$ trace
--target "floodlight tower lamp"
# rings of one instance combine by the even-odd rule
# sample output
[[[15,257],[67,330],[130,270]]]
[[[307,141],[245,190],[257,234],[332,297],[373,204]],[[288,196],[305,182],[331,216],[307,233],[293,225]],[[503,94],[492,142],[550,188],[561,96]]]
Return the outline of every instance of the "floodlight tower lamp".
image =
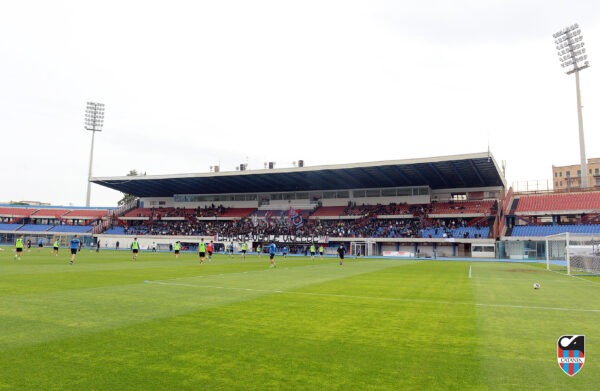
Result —
[[[562,68],[565,68],[565,73],[569,75],[575,72],[577,103],[581,168],[581,187],[585,189],[588,185],[588,179],[587,164],[585,148],[585,141],[583,129],[582,108],[581,101],[579,75],[579,71],[589,67],[590,65],[587,56],[585,47],[578,24],[574,24],[565,28],[552,35],[555,39],[556,48]]]
[[[91,131],[92,131],[92,138],[90,155],[88,177],[86,200],[86,206],[90,206],[91,185],[93,157],[95,132],[102,130],[104,119],[104,103],[87,102],[85,117],[85,129]]]

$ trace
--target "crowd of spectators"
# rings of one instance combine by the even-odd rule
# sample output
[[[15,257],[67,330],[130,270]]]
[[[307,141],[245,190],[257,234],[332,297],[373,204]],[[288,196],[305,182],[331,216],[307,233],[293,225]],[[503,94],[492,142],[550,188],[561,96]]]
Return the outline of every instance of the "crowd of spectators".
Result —
[[[279,214],[275,217],[245,217],[227,220],[202,220],[195,217],[217,217],[227,209],[221,206],[206,208],[191,209],[194,213],[178,211],[174,208],[158,213],[152,213],[153,217],[147,220],[122,220],[125,234],[138,235],[205,236],[216,236],[237,237],[249,235],[292,235],[304,237],[314,237],[319,236],[361,238],[404,238],[455,237],[456,230],[471,225],[471,229],[467,231],[461,230],[460,236],[467,237],[464,232],[475,232],[475,237],[483,232],[487,235],[487,228],[491,220],[485,219],[475,224],[469,224],[471,219],[458,216],[454,218],[428,218],[427,214],[431,207],[420,205],[412,205],[400,204],[361,206],[349,204],[344,212],[351,219],[304,219],[302,225],[292,225],[285,214]],[[158,219],[159,215],[167,217],[185,217],[185,219],[174,220],[170,219],[164,220]],[[379,215],[387,217],[379,219]],[[395,218],[390,216],[400,216]]]

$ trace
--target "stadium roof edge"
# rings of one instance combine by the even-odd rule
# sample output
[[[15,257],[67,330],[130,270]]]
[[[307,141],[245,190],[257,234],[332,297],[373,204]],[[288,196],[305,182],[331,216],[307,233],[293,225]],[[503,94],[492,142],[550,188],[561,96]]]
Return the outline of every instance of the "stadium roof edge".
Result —
[[[459,188],[500,186],[505,187],[505,181],[492,154],[488,152],[422,158],[313,166],[200,173],[107,177],[92,177],[91,182],[126,193],[142,197],[165,197],[177,194],[203,194],[269,192],[302,191],[388,187],[427,186],[434,188]]]
[[[476,158],[484,158],[493,157],[489,152],[478,153],[422,158],[404,159],[381,161],[364,162],[340,164],[297,167],[293,167],[266,169],[251,169],[243,170],[197,173],[168,174],[146,175],[128,176],[106,177],[93,177],[92,182],[96,183],[100,181],[119,180],[150,180],[180,178],[207,177],[234,175],[248,175],[270,173],[276,173],[295,172],[300,170],[305,171],[333,170],[340,169],[403,164],[404,165],[423,163],[430,163],[453,160],[462,160]]]

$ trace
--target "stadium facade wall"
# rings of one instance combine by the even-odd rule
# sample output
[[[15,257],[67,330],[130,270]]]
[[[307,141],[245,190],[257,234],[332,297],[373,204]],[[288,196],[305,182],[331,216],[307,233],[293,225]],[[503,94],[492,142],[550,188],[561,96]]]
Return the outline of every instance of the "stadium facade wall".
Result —
[[[478,199],[499,199],[504,188],[498,187],[482,187],[478,188],[463,188],[431,190],[429,194],[405,196],[383,197],[353,197],[352,195],[354,190],[370,190],[368,189],[350,189],[351,196],[347,198],[321,198],[320,202],[322,206],[345,206],[350,201],[354,202],[358,205],[388,204],[393,203],[399,204],[403,203],[410,204],[427,204],[433,201],[442,202],[446,202],[454,199],[457,194],[464,194],[467,199],[473,199],[474,195],[477,194]],[[248,201],[217,201],[195,202],[176,202],[173,197],[146,197],[141,199],[141,205],[146,208],[157,207],[201,208],[208,207],[212,205],[223,205],[224,207],[239,208],[257,208],[259,203],[258,200]],[[274,209],[288,207],[292,205],[309,203],[309,199],[301,200],[270,200],[270,204]],[[260,199],[260,194],[269,195],[269,193],[257,193]],[[313,202],[310,202],[312,204],[317,205]]]
[[[501,196],[504,191],[504,187],[483,187],[479,188],[465,188],[443,189],[433,190],[431,194],[431,201],[444,202],[452,200],[454,195],[458,193],[464,193],[469,200],[474,200],[474,194],[478,194],[477,198],[484,199],[493,199],[500,200]]]
[[[240,208],[258,208],[258,201],[226,201],[204,202],[176,202],[171,198],[141,198],[141,204],[146,208],[157,207],[164,207],[187,208],[193,209],[198,207],[202,208],[207,207],[211,207],[211,205],[222,205],[223,207]],[[350,200],[358,205],[364,204],[369,205],[380,203],[381,204],[397,203],[418,204],[426,204],[430,202],[429,194],[421,196],[393,197],[373,197],[355,198],[333,199],[321,199],[320,201],[322,206],[346,206]],[[306,205],[310,200],[294,200],[290,202],[287,200],[271,200],[269,206],[273,209],[285,209],[291,206]],[[311,203],[314,209],[318,203]]]

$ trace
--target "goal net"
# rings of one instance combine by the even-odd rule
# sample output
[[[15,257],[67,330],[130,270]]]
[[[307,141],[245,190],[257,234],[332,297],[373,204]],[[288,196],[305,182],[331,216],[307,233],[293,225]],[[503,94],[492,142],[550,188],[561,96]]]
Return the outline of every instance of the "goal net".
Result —
[[[564,270],[568,275],[577,274],[585,274],[600,275],[600,237],[596,237],[584,234],[563,233],[561,234],[546,236],[546,264],[548,270]]]

